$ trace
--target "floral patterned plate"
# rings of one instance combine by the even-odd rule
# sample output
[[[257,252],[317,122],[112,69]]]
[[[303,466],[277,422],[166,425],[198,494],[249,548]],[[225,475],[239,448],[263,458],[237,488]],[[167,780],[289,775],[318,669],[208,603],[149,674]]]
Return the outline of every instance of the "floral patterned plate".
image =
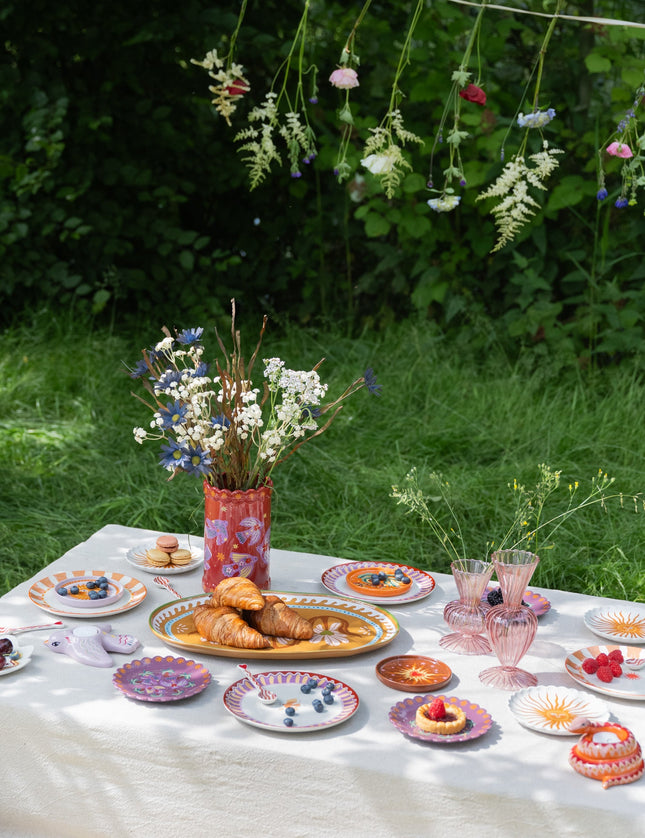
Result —
[[[383,603],[383,597],[371,596],[366,593],[359,593],[349,586],[346,578],[349,573],[362,569],[370,569],[377,565],[385,570],[395,570],[399,567],[412,581],[412,585],[405,593],[399,596],[387,596],[387,605],[398,604],[416,601],[426,597],[435,589],[435,580],[428,572],[402,564],[387,562],[350,562],[337,565],[329,568],[324,571],[321,578],[322,583],[330,592],[344,596],[348,596],[368,602]]]
[[[144,572],[154,574],[174,575],[190,571],[200,566],[204,560],[204,553],[203,549],[198,549],[188,542],[180,538],[178,548],[190,550],[191,554],[191,559],[187,564],[179,566],[165,565],[154,565],[146,558],[146,552],[156,546],[153,541],[130,548],[126,554],[126,561],[138,569]]]
[[[351,687],[336,679],[315,673],[298,671],[271,671],[255,674],[259,681],[277,695],[277,701],[269,705],[260,702],[254,687],[246,677],[228,687],[223,696],[224,707],[241,721],[253,726],[291,734],[309,732],[337,725],[345,721],[355,713],[359,705],[358,695]],[[315,711],[313,700],[323,701],[322,687],[327,684],[333,685],[331,704],[324,703],[321,712]],[[318,684],[306,693],[300,689],[313,678]],[[289,717],[285,712],[286,708],[293,708],[293,714]],[[285,723],[286,718],[291,718],[292,722]]]
[[[589,629],[600,637],[616,642],[637,643],[645,643],[645,606],[634,604],[622,606],[607,606],[594,609],[585,614],[584,621]]]
[[[210,672],[201,664],[182,658],[155,656],[129,662],[122,666],[113,675],[113,684],[129,698],[151,702],[167,702],[186,698],[202,691],[211,681]]]
[[[32,646],[18,647],[14,640],[14,653],[10,656],[5,656],[5,663],[2,669],[0,669],[0,676],[15,672],[21,669],[29,663],[34,647]],[[13,641],[12,637],[9,638]]]
[[[595,657],[601,653],[607,654],[615,649],[620,649],[624,659],[639,658],[642,652],[642,648],[608,644],[597,646],[592,646],[581,649],[569,655],[565,661],[565,667],[568,673],[575,681],[591,690],[617,698],[633,700],[645,700],[645,670],[635,671],[630,670],[626,665],[622,664],[623,674],[607,683],[599,680],[596,674],[588,674],[582,668],[582,661],[588,657]]]
[[[28,596],[34,604],[46,611],[59,616],[96,619],[130,610],[140,604],[147,595],[147,588],[138,580],[118,572],[112,572],[101,570],[77,570],[73,571],[61,571],[39,580],[31,586],[28,592]],[[109,580],[118,583],[124,590],[118,601],[110,605],[90,608],[80,608],[66,602],[64,598],[57,595],[55,589],[62,581],[69,581],[73,578],[97,577],[104,576]]]
[[[555,735],[579,735],[572,732],[569,728],[570,723],[577,717],[585,718],[592,722],[602,723],[608,720],[610,714],[605,704],[599,699],[582,691],[560,686],[549,685],[532,687],[518,690],[509,698],[509,707],[520,724],[532,730]]]
[[[266,594],[275,594],[312,624],[314,632],[312,639],[299,641],[283,638],[274,638],[272,649],[243,649],[222,645],[202,639],[195,628],[192,616],[193,608],[209,600],[209,594],[175,600],[156,609],[149,618],[149,625],[155,635],[169,644],[191,652],[244,659],[309,659],[350,656],[380,648],[388,644],[397,636],[399,629],[397,621],[384,609],[348,598],[268,590]]]
[[[417,655],[402,655],[385,658],[376,665],[376,674],[380,681],[391,688],[407,692],[426,692],[430,690],[440,689],[448,684],[452,677],[452,670],[444,663],[436,659]]]
[[[531,590],[526,590],[523,595],[522,599],[534,612],[538,618],[550,610],[551,606],[550,602],[543,596]],[[488,606],[487,594],[500,586],[493,585],[487,587],[482,596],[482,604]]]
[[[452,744],[478,738],[489,730],[492,725],[492,719],[488,712],[478,705],[456,697],[433,694],[429,695],[419,695],[407,698],[390,708],[389,717],[390,721],[404,734],[422,741],[445,744]],[[466,726],[462,731],[452,734],[441,734],[424,731],[416,725],[416,713],[419,706],[430,703],[439,697],[445,704],[459,706],[465,713],[467,720]]]

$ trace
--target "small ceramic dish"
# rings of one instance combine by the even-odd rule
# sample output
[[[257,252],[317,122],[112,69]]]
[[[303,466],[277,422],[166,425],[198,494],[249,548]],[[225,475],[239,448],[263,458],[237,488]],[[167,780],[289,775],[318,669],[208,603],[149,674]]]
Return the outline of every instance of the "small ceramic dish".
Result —
[[[94,576],[76,576],[62,580],[54,587],[54,597],[59,603],[76,608],[98,608],[107,606],[116,602],[123,596],[124,588],[118,581],[100,575]],[[98,580],[104,580],[106,595],[102,596],[97,595],[100,589]]]
[[[402,573],[396,574],[391,569],[372,566],[364,568],[357,568],[349,572],[345,578],[347,585],[353,592],[366,595],[370,597],[384,598],[404,596],[412,586],[411,578]]]
[[[4,664],[0,671],[0,676],[18,671],[29,663],[33,650],[34,646],[28,646],[20,647],[14,636],[10,635],[2,635],[2,638],[10,641],[12,645],[12,651],[4,656]]]
[[[385,658],[376,665],[376,674],[380,681],[390,688],[406,692],[426,692],[442,688],[448,684],[452,677],[452,671],[444,662],[435,659],[418,655],[402,655]]]

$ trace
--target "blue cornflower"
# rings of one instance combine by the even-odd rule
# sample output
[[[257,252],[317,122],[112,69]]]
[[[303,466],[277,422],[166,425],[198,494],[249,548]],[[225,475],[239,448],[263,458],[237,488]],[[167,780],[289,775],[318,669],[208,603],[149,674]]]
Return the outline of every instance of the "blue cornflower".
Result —
[[[191,328],[183,330],[180,334],[177,335],[177,341],[181,344],[187,346],[200,342],[204,330],[201,326],[196,328]]]
[[[165,408],[160,408],[158,412],[163,421],[162,428],[173,428],[181,424],[185,417],[187,412],[187,406],[182,404],[178,401],[176,401],[172,404],[169,403]]]
[[[222,427],[223,429],[227,429],[230,425],[229,419],[222,414],[218,415],[210,419],[210,423],[213,427],[218,426]]]
[[[519,127],[536,128],[541,128],[550,122],[556,115],[556,112],[554,108],[549,108],[545,111],[538,110],[525,115],[522,113],[518,114],[517,123]]]
[[[598,201],[602,201],[606,199],[608,197],[608,193],[607,188],[603,187],[598,190],[597,195],[597,197],[596,195]]]
[[[187,460],[183,467],[187,473],[202,474],[207,474],[212,463],[212,460],[208,454],[199,446],[195,446],[190,449]]]
[[[629,202],[627,198],[621,196],[616,200],[615,205],[616,208],[624,208],[628,206]]]
[[[180,444],[173,440],[169,440],[169,444],[161,447],[160,463],[164,468],[168,469],[185,468],[190,456],[188,448],[184,445]]]
[[[145,360],[141,359],[142,360],[138,361],[134,368],[129,371],[129,376],[134,379],[142,378],[149,370],[148,366]]]
[[[309,419],[314,419],[318,418],[321,414],[321,410],[320,408],[308,405],[303,405],[301,409],[301,413],[299,419],[300,423]]]
[[[198,365],[191,373],[192,377],[203,377],[207,376],[209,369],[209,364],[206,362],[200,362]]]
[[[380,396],[381,394],[382,385],[376,383],[376,377],[372,368],[367,368],[365,372],[364,377],[365,384],[369,392],[374,395]]]
[[[164,372],[154,384],[154,391],[170,391],[173,384],[177,384],[181,381],[182,375],[181,371],[169,369]]]

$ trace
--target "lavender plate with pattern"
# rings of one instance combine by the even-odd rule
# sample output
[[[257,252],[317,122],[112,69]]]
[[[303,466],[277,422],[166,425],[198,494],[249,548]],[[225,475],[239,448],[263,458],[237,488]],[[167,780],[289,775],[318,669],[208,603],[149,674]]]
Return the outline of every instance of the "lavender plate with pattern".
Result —
[[[417,601],[430,595],[435,587],[435,579],[425,571],[402,564],[387,562],[373,561],[371,562],[350,562],[337,565],[329,568],[324,571],[321,578],[322,584],[333,593],[383,605],[399,604]],[[395,570],[399,567],[412,581],[412,585],[405,593],[399,596],[388,596],[386,601],[381,597],[373,596],[353,590],[347,583],[346,578],[349,573],[356,570],[371,568],[378,566],[386,570]]]
[[[257,679],[266,687],[277,694],[277,700],[269,705],[260,703],[255,687],[247,678],[243,678],[228,687],[223,696],[223,702],[226,709],[244,723],[271,731],[293,734],[315,731],[340,724],[350,718],[358,710],[359,700],[357,693],[349,686],[337,679],[316,673],[301,671],[268,671],[255,674]],[[323,689],[328,684],[334,687],[329,694],[334,697],[326,704]],[[316,680],[316,686],[305,692],[300,688],[308,685],[311,679]],[[313,705],[314,700],[322,703],[322,709],[318,712]]]
[[[405,735],[427,742],[449,744],[471,740],[480,737],[492,727],[492,719],[489,713],[478,705],[454,696],[433,695],[417,695],[405,699],[399,702],[390,709],[389,716],[390,721]],[[451,734],[441,734],[423,731],[416,723],[416,711],[422,705],[431,703],[438,698],[448,705],[458,706],[463,710],[467,720],[466,725],[460,732]]]
[[[550,610],[551,606],[550,602],[543,596],[531,590],[526,590],[523,595],[522,599],[534,612],[538,618]],[[482,604],[488,607],[487,594],[500,586],[493,585],[487,587],[482,596]]]
[[[113,680],[114,685],[129,698],[151,702],[167,702],[186,698],[202,691],[211,681],[210,672],[202,665],[194,661],[170,656],[156,656],[129,662],[121,667],[114,673]]]

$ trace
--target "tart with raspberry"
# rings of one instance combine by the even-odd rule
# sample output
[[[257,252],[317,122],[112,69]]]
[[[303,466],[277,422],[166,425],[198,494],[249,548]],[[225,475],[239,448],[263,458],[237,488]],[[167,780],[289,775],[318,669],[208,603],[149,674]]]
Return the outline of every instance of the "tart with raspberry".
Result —
[[[437,698],[429,704],[420,705],[417,710],[415,720],[418,727],[425,732],[441,734],[453,734],[458,733],[466,727],[467,720],[464,712],[461,708],[451,704],[447,707],[441,699]]]

